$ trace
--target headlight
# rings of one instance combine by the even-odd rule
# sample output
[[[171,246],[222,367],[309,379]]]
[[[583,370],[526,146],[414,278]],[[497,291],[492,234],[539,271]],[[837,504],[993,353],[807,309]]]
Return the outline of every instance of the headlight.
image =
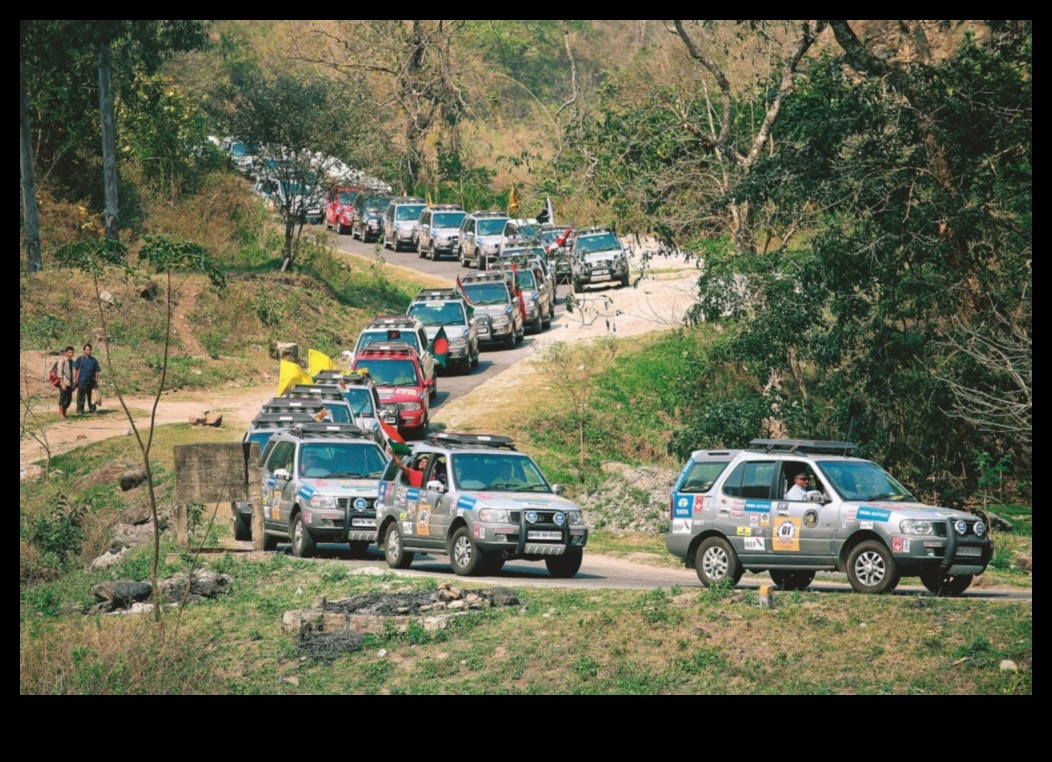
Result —
[[[463,337],[455,338],[450,341],[450,346],[455,348],[459,348],[467,346],[467,340]]]
[[[899,526],[900,532],[904,534],[925,535],[934,535],[934,527],[932,521],[922,520],[916,520],[908,519],[900,522]]]
[[[407,402],[401,404],[402,410],[407,411],[416,411],[421,410],[421,403],[417,402]]]
[[[579,511],[569,511],[566,515],[570,526],[584,526],[585,523],[584,519],[583,512]]]
[[[504,326],[509,324],[510,320],[510,316],[506,314],[503,315],[495,316],[492,321],[494,326]]]
[[[488,523],[509,523],[509,515],[507,510],[503,509],[483,508],[479,513],[479,517],[480,521]]]
[[[986,528],[984,522],[978,520],[973,527],[976,536],[981,537],[985,536],[986,532]]]
[[[317,510],[333,510],[337,508],[337,501],[335,497],[331,496],[325,496],[315,495],[311,497],[310,502],[311,508]]]

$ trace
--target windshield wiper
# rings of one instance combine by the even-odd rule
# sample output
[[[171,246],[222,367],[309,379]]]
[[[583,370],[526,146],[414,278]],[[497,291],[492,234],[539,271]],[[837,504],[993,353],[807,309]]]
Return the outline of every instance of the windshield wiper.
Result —
[[[897,493],[881,493],[865,498],[866,501],[887,500],[903,500],[908,496]]]
[[[355,472],[334,472],[329,475],[331,479],[332,478],[365,478],[369,475]]]

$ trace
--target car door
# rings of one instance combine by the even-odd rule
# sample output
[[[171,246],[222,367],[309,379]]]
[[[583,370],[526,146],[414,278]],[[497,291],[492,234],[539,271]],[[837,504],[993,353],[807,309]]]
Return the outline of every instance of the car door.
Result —
[[[815,503],[783,499],[795,474],[806,471],[810,476],[810,489],[822,491],[827,496],[833,494],[821,481],[815,469],[807,461],[787,458],[781,461],[775,493],[782,499],[776,499],[774,516],[776,544],[780,553],[791,554],[794,561],[806,565],[830,563],[835,551],[839,509],[835,502]]]
[[[429,541],[439,548],[445,547],[453,517],[450,511],[451,503],[448,497],[448,478],[443,479],[442,474],[448,474],[446,455],[432,452],[432,457],[423,479],[420,497],[418,503],[418,519],[424,510],[428,511],[426,520]],[[428,485],[436,481],[443,483],[443,490],[430,489]]]
[[[295,443],[287,441],[277,442],[271,452],[264,469],[263,506],[265,528],[287,530],[289,518],[295,496],[291,492],[295,474],[294,465]],[[277,471],[283,471],[285,475],[278,475]]]
[[[716,499],[716,514],[714,518],[717,529],[727,537],[743,564],[767,562],[773,554],[772,532],[773,528],[771,493],[777,467],[775,459],[758,461],[748,460],[740,462],[721,484]]]
[[[430,240],[431,218],[431,212],[426,210],[421,215],[414,236],[419,250],[422,251],[426,248]]]
[[[435,358],[430,349],[430,342],[427,336],[426,329],[421,327],[416,330],[418,345],[420,348],[420,357],[425,379],[434,379],[437,371]]]

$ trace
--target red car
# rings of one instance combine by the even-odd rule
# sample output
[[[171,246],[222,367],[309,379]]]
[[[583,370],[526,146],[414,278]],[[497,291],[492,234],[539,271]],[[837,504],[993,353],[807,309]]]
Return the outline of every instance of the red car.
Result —
[[[384,422],[396,426],[403,437],[422,439],[426,436],[429,423],[430,390],[434,381],[424,377],[416,350],[413,346],[403,342],[368,343],[358,351],[351,367],[356,370],[366,369],[373,380],[381,401],[381,417]]]
[[[332,229],[338,234],[351,231],[355,212],[354,203],[361,189],[357,186],[334,186],[329,192],[324,207],[324,214],[326,227]]]

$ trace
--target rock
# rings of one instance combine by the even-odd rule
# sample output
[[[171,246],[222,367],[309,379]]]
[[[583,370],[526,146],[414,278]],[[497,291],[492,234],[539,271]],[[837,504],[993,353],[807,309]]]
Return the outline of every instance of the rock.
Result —
[[[200,570],[194,572],[190,582],[190,594],[205,598],[214,598],[227,591],[232,579],[231,575],[219,574],[208,571]],[[159,583],[159,587],[164,600],[172,602],[180,602],[186,593],[187,581],[187,574],[178,574]]]
[[[277,359],[282,359],[294,362],[298,362],[298,344],[286,342],[275,342],[274,349]]]
[[[1029,556],[1020,554],[1015,557],[1015,561],[1016,567],[1028,573],[1032,573],[1032,556]]]
[[[1001,672],[1018,672],[1019,669],[1017,664],[1013,661],[1008,659],[1000,660],[999,668]]]
[[[111,550],[93,560],[90,565],[91,570],[99,570],[108,568],[120,562],[125,549],[115,552]]]
[[[492,599],[494,606],[518,606],[520,602],[515,590],[501,588],[493,591]]]
[[[119,483],[122,491],[127,491],[139,486],[147,481],[148,476],[144,468],[138,467],[129,469],[121,475]]]
[[[350,575],[355,576],[371,576],[382,577],[386,573],[384,569],[379,567],[364,567],[355,569],[349,572]]]
[[[148,600],[152,594],[152,588],[149,583],[132,581],[118,581],[101,583],[92,587],[91,592],[97,601],[109,601],[116,608],[128,608],[134,603]]]
[[[153,281],[147,281],[146,283],[138,285],[137,288],[140,298],[151,302],[158,294],[158,287]]]
[[[20,469],[20,481],[33,481],[42,478],[44,472],[42,467],[37,465],[30,465]]]
[[[100,292],[99,297],[100,300],[107,303],[111,305],[115,304],[115,299],[113,295],[109,292],[104,290],[105,291]]]
[[[385,658],[388,654],[388,651],[385,649],[380,649],[377,653],[377,657],[381,659]]]
[[[223,415],[218,413],[206,412],[204,425],[215,427],[221,427],[223,420]]]

